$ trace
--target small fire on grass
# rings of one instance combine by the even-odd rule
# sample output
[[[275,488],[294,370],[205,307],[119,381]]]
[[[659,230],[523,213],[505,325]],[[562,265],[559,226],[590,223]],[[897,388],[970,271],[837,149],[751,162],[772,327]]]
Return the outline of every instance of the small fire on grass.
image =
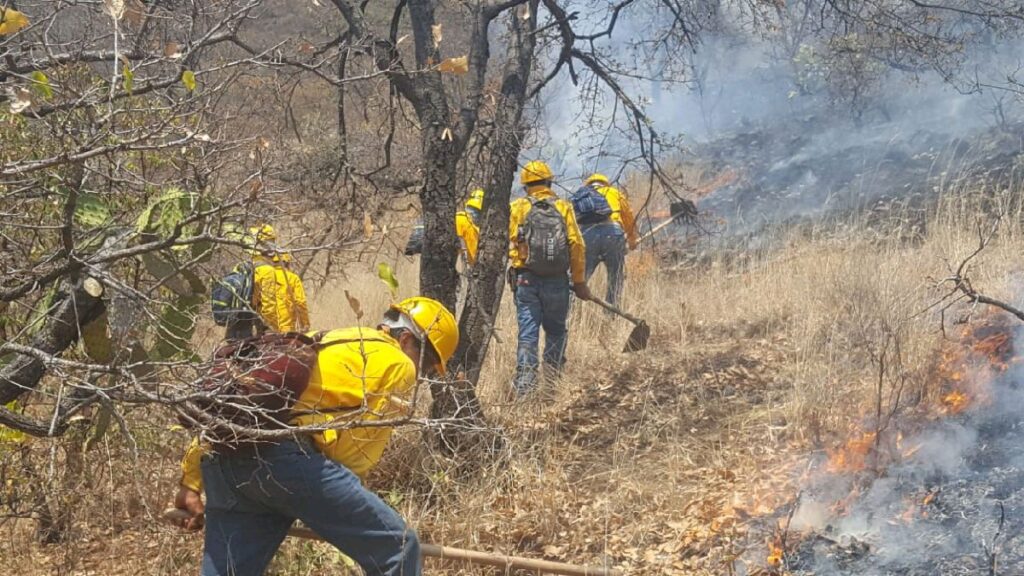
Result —
[[[942,397],[943,411],[947,414],[958,414],[962,412],[970,405],[971,401],[970,397],[966,394],[958,390],[955,390]]]
[[[877,432],[863,432],[856,435],[840,447],[828,451],[828,471],[834,473],[845,473],[861,471],[867,467],[868,459],[871,455],[877,436]]]
[[[777,533],[774,537],[768,539],[767,543],[769,552],[766,559],[767,566],[771,574],[778,574],[783,566],[785,553],[783,540],[781,534]]]
[[[962,345],[944,350],[936,369],[936,374],[947,390],[940,398],[939,414],[947,416],[960,414],[971,407],[988,404],[992,380],[1007,371],[1013,359],[1013,341],[1005,319],[997,316],[989,318],[980,325],[964,327],[960,335]]]
[[[804,509],[816,526],[834,526],[836,521],[860,509],[865,494],[877,495],[884,492],[872,490],[875,481],[865,471],[884,476],[887,468],[896,463],[914,466],[912,459],[925,445],[917,431],[930,427],[934,421],[985,408],[994,401],[997,384],[1013,364],[1022,360],[1015,353],[1014,331],[1015,321],[1009,317],[993,314],[963,328],[955,341],[950,341],[936,360],[927,388],[940,391],[937,400],[928,406],[913,406],[901,412],[893,412],[891,419],[885,420],[881,432],[869,429],[872,424],[856,429],[846,441],[826,451],[825,479],[819,478],[821,486],[848,485],[850,490],[844,497],[833,493],[828,498]],[[799,546],[813,537],[828,542],[830,537],[815,533],[804,518],[800,530],[784,530],[795,538],[793,542],[777,537],[767,539],[765,562],[770,574],[777,574],[803,562]],[[941,487],[931,487],[923,494],[908,495],[891,508],[881,509],[875,503],[874,513],[886,513],[890,526],[910,525],[925,521],[936,514]],[[874,423],[879,419],[872,414],[865,417],[863,422]],[[914,440],[905,444],[904,431]],[[801,486],[807,486],[805,478],[800,481]],[[845,482],[834,483],[837,478]]]
[[[910,524],[919,519],[928,518],[929,514],[928,506],[935,502],[940,490],[932,488],[928,491],[923,498],[917,499],[909,499],[905,500],[906,504],[904,511],[895,518],[895,522],[899,522],[905,524]]]
[[[774,544],[770,546],[770,552],[767,558],[767,564],[769,568],[776,569],[780,568],[782,564],[784,552],[781,548]]]

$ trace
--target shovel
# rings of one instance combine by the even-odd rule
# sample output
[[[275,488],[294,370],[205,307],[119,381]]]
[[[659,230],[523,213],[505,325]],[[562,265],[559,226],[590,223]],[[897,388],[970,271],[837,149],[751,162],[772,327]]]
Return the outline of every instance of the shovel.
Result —
[[[592,296],[591,300],[610,312],[619,316],[627,320],[633,324],[634,328],[631,332],[624,348],[622,352],[634,352],[646,349],[650,338],[651,332],[649,325],[643,320],[626,312],[596,296]]]

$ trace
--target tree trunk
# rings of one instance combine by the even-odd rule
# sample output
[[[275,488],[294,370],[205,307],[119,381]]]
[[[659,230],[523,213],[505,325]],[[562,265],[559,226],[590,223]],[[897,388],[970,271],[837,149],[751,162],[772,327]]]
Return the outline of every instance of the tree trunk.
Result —
[[[59,355],[78,340],[81,326],[85,325],[99,317],[105,309],[101,293],[95,295],[95,288],[86,289],[86,283],[96,286],[96,280],[89,278],[78,280],[73,288],[66,283],[62,285],[55,298],[53,312],[47,316],[32,342],[31,346],[48,354]],[[36,388],[45,373],[45,366],[42,360],[34,356],[16,354],[13,359],[0,370],[0,404],[5,404]]]
[[[424,236],[420,267],[420,290],[422,295],[433,298],[443,303],[450,310],[456,310],[456,296],[459,279],[456,267],[459,246],[454,224],[456,208],[455,173],[459,154],[452,142],[440,139],[444,128],[429,128],[426,121],[423,130],[423,187],[420,192],[420,198],[423,209]],[[428,124],[441,124],[435,120]],[[430,114],[435,118],[440,114]]]
[[[438,300],[451,310],[455,310],[458,281],[456,262],[459,247],[454,224],[457,194],[455,188],[457,166],[462,147],[457,135],[442,77],[437,70],[427,70],[441,58],[433,38],[434,0],[410,0],[408,5],[414,40],[417,67],[421,72],[414,78],[417,101],[414,103],[421,126],[421,138],[423,185],[420,195],[424,224],[424,240],[420,264],[420,294]]]
[[[514,184],[523,137],[522,114],[526,103],[528,83],[534,59],[537,1],[529,3],[530,17],[525,21],[515,13],[509,14],[514,40],[510,47],[510,57],[505,66],[501,88],[502,99],[498,106],[495,119],[494,140],[491,145],[492,168],[488,175],[478,254],[478,261],[471,274],[467,291],[467,302],[460,319],[461,340],[455,358],[455,364],[468,382],[475,386],[479,380],[481,367],[486,356],[503,295],[505,271],[507,259],[510,192]]]
[[[458,381],[434,386],[431,418],[455,417],[465,420],[463,425],[442,429],[439,435],[442,447],[452,452],[467,453],[489,442],[488,436],[477,433],[484,423],[482,408],[476,393],[476,387],[492,334],[503,291],[508,242],[509,201],[524,129],[520,126],[535,45],[536,1],[531,3],[531,17],[525,22],[513,12],[509,16],[514,37],[505,66],[501,90],[502,100],[496,108],[494,139],[490,149],[491,167],[483,183],[486,192],[482,216],[477,262],[470,272],[465,305],[460,321],[460,344],[450,365]]]

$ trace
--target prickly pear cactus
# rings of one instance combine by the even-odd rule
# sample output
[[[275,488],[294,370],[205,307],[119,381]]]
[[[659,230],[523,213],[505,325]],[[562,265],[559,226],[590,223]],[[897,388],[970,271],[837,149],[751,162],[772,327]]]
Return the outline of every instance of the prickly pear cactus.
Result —
[[[202,242],[175,246],[142,254],[137,261],[162,305],[154,310],[151,305],[114,295],[109,303],[110,319],[105,316],[83,329],[83,350],[90,355],[105,356],[111,346],[114,351],[108,357],[128,355],[132,362],[194,359],[195,355],[191,348],[191,339],[195,329],[195,318],[206,296],[207,286],[190,267],[212,256],[212,243]],[[139,215],[135,222],[135,231],[141,244],[172,237],[188,238],[202,233],[207,223],[202,218],[189,221],[197,212],[209,208],[199,194],[172,188],[155,197]],[[82,209],[83,222],[96,223],[109,216],[109,210],[89,199]]]
[[[136,230],[146,240],[172,237],[176,229],[181,225],[181,235],[186,237],[197,235],[203,230],[203,219],[183,224],[186,220],[196,212],[208,209],[210,204],[197,193],[185,191],[172,187],[152,201],[137,219]],[[212,243],[204,241],[183,245],[176,245],[171,248],[176,252],[190,251],[190,258],[206,260],[212,253]]]
[[[191,295],[181,297],[165,305],[155,329],[155,337],[153,346],[149,351],[149,356],[155,360],[186,359],[198,359],[191,348],[190,342],[196,326],[196,316],[204,299],[203,295]]]
[[[106,225],[111,219],[111,213],[109,208],[97,194],[89,193],[83,193],[78,196],[74,214],[74,220],[77,225],[90,229],[100,228]]]

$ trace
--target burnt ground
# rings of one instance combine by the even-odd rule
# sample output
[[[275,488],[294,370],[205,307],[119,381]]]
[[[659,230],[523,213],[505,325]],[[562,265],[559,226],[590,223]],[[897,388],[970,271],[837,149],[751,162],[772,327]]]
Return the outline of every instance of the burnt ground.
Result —
[[[729,220],[731,232],[755,231],[767,223],[795,222],[855,210],[885,211],[887,205],[898,201],[902,206],[919,207],[940,192],[968,183],[1005,184],[1024,164],[1023,124],[985,130],[968,137],[955,137],[925,130],[902,131],[891,125],[857,127],[841,125],[816,115],[797,122],[775,123],[732,135],[695,148],[695,153],[714,173],[732,169],[741,175],[735,182],[722,187],[699,203],[699,207]]]
[[[820,530],[802,541],[788,557],[788,568],[796,575],[927,575],[1024,574],[1024,413],[983,405],[978,411],[940,423],[923,433],[928,444],[913,460],[890,469],[886,475],[870,482],[848,515],[831,521]],[[1010,388],[999,392],[998,403],[1019,408],[1024,397],[1020,389]]]
[[[938,414],[934,420],[916,425],[903,441],[904,453],[895,463],[868,471],[850,473],[830,472],[821,457],[814,463],[818,472],[802,485],[799,501],[777,512],[762,527],[765,534],[787,533],[786,553],[778,572],[801,576],[850,576],[1013,575],[1024,573],[1024,371],[1012,356],[998,369],[984,368],[997,374],[991,380],[977,372],[966,377],[980,387],[975,400],[962,414]],[[1015,339],[1020,337],[1021,329],[1015,329]]]

